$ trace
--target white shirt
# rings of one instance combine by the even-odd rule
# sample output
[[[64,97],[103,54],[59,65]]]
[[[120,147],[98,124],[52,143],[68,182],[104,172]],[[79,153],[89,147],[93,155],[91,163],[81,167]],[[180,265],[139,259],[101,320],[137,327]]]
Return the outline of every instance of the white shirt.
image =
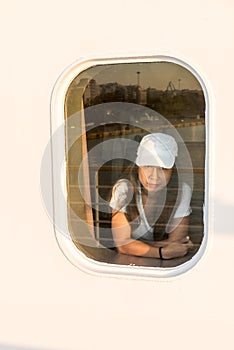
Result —
[[[133,189],[131,183],[127,179],[122,179],[117,182],[114,186],[112,192],[112,196],[110,202],[110,206],[112,209],[126,213],[126,208],[128,204],[131,200],[133,193]],[[140,238],[142,239],[153,240],[153,227],[149,225],[143,208],[142,199],[139,185],[139,196],[137,196],[137,204],[140,216],[140,223],[136,230],[131,233],[132,238],[138,239]],[[190,204],[192,192],[190,187],[185,181],[182,185],[182,190],[181,197],[174,214],[173,218],[182,218],[186,216],[190,215],[191,211]],[[168,232],[168,227],[166,227],[166,232]]]

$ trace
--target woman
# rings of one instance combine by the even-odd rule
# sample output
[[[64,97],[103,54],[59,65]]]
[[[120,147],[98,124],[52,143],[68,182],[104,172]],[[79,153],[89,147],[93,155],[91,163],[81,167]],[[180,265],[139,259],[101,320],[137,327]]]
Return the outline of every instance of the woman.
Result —
[[[112,210],[112,229],[113,235],[117,249],[120,253],[131,255],[169,259],[184,256],[193,245],[188,236],[188,228],[190,211],[191,189],[186,183],[182,183],[181,188],[177,190],[173,197],[169,191],[167,191],[167,186],[171,178],[173,165],[178,152],[178,148],[176,142],[173,137],[162,133],[154,133],[145,136],[141,141],[138,148],[135,164],[129,171],[127,176],[116,183],[113,188],[110,203]]]

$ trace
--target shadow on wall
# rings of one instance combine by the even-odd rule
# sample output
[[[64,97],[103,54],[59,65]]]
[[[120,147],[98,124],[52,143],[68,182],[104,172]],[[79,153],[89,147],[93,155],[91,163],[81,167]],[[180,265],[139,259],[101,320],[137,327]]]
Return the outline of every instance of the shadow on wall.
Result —
[[[233,218],[234,212],[234,203],[229,204],[219,199],[214,199],[214,226],[215,232],[222,233],[230,233],[234,234],[234,222]]]
[[[47,349],[49,348],[45,348],[39,347],[41,348],[35,347],[27,347],[23,346],[23,347],[15,345],[12,345],[0,344],[0,350],[57,350],[55,349],[51,349],[53,348]]]

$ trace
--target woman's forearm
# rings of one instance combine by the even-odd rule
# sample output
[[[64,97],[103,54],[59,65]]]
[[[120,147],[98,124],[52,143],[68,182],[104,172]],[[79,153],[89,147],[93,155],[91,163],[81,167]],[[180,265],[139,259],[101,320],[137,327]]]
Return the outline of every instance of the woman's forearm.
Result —
[[[159,247],[153,246],[147,243],[136,240],[129,240],[127,243],[119,245],[117,248],[117,249],[120,253],[129,255],[140,256],[155,258],[160,258],[159,251]]]
[[[122,245],[117,248],[120,253],[130,255],[147,257],[154,258],[173,259],[171,258],[181,257],[187,254],[188,250],[190,250],[193,246],[192,242],[186,237],[183,242],[168,242],[164,244],[160,244],[156,245],[143,242],[135,240]],[[159,243],[161,242],[156,242]]]

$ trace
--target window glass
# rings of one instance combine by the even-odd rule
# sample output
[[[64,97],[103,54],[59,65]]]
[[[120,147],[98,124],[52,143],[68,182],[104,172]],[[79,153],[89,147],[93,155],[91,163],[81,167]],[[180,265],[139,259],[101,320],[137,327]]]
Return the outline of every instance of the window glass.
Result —
[[[67,91],[65,102],[66,180],[69,230],[74,244],[89,258],[109,264],[167,268],[180,266],[189,261],[198,253],[204,238],[203,208],[205,197],[206,114],[206,104],[203,88],[197,77],[187,68],[174,62],[156,61],[158,62],[98,64],[86,69],[74,78]],[[143,168],[145,181],[138,174]],[[146,148],[140,148],[144,143]],[[147,171],[153,172],[148,175]]]

